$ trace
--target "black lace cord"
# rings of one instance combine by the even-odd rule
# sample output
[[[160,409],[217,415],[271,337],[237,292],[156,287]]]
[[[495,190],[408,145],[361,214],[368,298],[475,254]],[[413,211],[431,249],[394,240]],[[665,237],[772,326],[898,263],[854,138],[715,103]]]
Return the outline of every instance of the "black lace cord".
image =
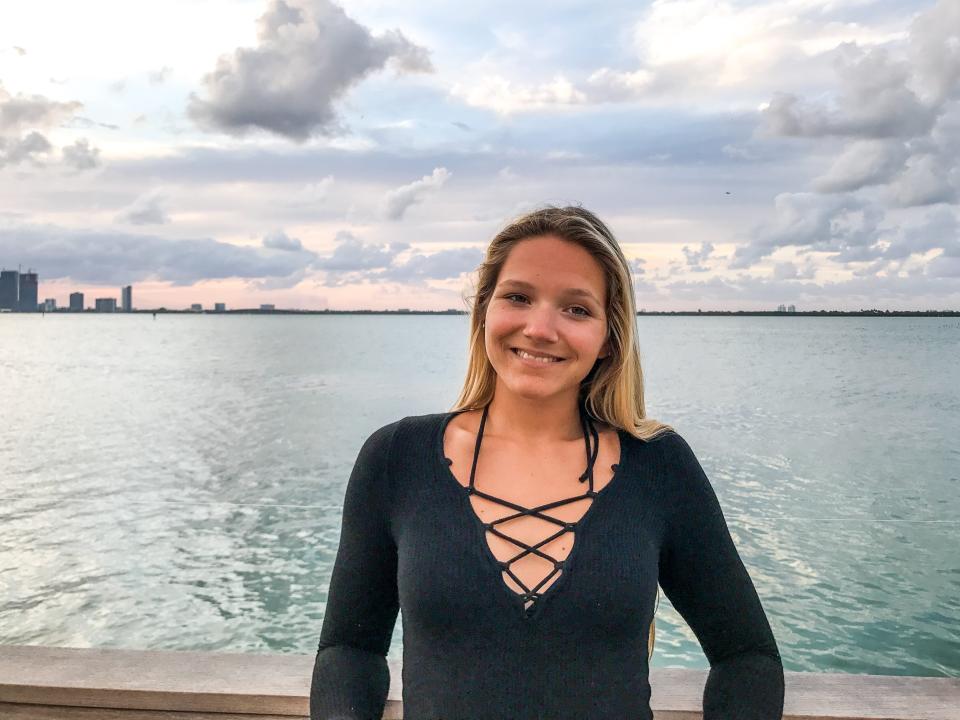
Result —
[[[488,414],[489,405],[484,407],[477,436],[469,483],[467,490],[468,495],[474,494],[518,511],[518,512],[488,523],[482,523],[485,529],[517,546],[522,547],[523,551],[507,561],[498,561],[499,566],[524,590],[521,596],[524,602],[537,600],[541,597],[540,588],[563,569],[565,561],[554,558],[537,549],[559,537],[566,532],[575,530],[577,523],[568,523],[542,513],[542,511],[587,498],[595,498],[597,494],[594,490],[593,475],[593,468],[599,452],[599,434],[588,416],[584,405],[580,402],[579,407],[581,424],[584,434],[587,459],[587,469],[579,478],[580,482],[589,481],[589,490],[582,495],[549,503],[532,508],[528,508],[477,490],[475,486],[475,475],[483,433]],[[499,531],[493,526],[525,515],[538,517],[562,526],[558,532],[533,546],[527,544]],[[534,554],[554,564],[554,569],[532,589],[528,588],[519,577],[514,574],[510,567],[512,563],[529,554]],[[591,436],[595,446],[591,452],[590,442]]]

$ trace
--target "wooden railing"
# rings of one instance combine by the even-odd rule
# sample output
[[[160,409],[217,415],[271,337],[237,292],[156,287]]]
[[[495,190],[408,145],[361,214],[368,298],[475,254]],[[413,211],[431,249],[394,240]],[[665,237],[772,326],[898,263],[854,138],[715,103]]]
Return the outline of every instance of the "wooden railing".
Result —
[[[0,718],[14,720],[284,720],[307,717],[309,688],[314,659],[313,655],[296,655],[96,649],[0,645]],[[785,718],[789,720],[811,719],[850,720],[960,720],[960,679],[786,672]],[[652,669],[650,679],[655,720],[700,720],[705,670]],[[402,720],[400,665],[391,664],[391,684],[384,719]]]

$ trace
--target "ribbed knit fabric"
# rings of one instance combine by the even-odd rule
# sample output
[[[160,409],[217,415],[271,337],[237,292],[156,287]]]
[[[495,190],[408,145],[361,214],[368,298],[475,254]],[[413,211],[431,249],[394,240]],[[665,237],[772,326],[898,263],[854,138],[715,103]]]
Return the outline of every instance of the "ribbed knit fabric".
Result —
[[[443,432],[455,412],[408,417],[380,428],[363,444],[347,486],[339,547],[334,566],[310,691],[310,720],[380,720],[390,684],[386,657],[399,608],[403,610],[403,704],[405,720],[650,720],[647,643],[658,583],[695,633],[711,666],[703,697],[704,720],[768,720],[782,718],[784,681],[778,648],[756,592],[730,536],[715,494],[688,444],[674,431],[644,442],[620,430],[621,455],[612,480],[600,490],[576,527],[574,544],[560,575],[527,610],[522,597],[505,584],[500,566],[487,544],[484,527],[443,454]]]

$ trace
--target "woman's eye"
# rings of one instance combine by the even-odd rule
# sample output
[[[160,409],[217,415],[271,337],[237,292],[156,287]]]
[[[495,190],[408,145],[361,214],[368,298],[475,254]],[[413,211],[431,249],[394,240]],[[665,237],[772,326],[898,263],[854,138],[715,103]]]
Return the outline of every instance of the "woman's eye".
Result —
[[[576,314],[581,314],[581,316],[588,316],[590,315],[589,311],[582,307],[578,306],[575,306],[571,309],[575,310],[579,310],[582,311],[582,315],[581,313],[573,313]]]
[[[526,300],[526,296],[516,293],[510,293],[503,296],[504,299],[513,302],[521,302]],[[590,311],[580,306],[574,306],[570,309],[574,310],[573,314],[580,317],[590,317]],[[514,300],[514,298],[519,298],[519,300]]]
[[[514,293],[515,294],[510,294],[504,295],[505,300],[506,299],[511,300],[511,298],[526,298],[522,294],[518,294]]]

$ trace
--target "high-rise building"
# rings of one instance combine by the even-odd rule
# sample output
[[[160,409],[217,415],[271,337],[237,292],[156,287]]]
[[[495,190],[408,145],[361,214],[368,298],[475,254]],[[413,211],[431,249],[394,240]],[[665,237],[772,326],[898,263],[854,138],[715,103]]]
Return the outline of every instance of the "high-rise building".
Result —
[[[44,312],[55,312],[57,307],[55,298],[48,298],[44,300],[42,308]]]
[[[37,273],[29,271],[25,273],[20,273],[19,280],[19,308],[20,312],[38,312],[38,277]]]
[[[203,308],[201,303],[192,303],[190,309],[193,312],[202,312]]]
[[[133,307],[132,304],[132,286],[127,285],[122,288],[122,308],[123,312],[132,312]]]
[[[75,292],[70,294],[70,312],[82,312],[84,309],[84,294],[80,292]]]
[[[117,303],[116,298],[97,298],[95,301],[95,308],[97,312],[105,312],[112,313],[117,311]]]
[[[226,311],[226,307],[225,303],[217,302],[219,303],[215,303],[215,307],[214,308],[215,312],[224,312]]]
[[[15,311],[19,310],[19,272],[16,270],[2,270],[0,273],[0,309]]]

